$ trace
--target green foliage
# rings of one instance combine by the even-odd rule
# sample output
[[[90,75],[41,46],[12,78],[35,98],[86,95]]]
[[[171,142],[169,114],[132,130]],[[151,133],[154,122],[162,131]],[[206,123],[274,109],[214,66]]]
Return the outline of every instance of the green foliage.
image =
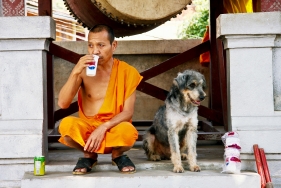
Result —
[[[52,6],[53,10],[54,10],[67,13],[69,14],[69,12],[64,4],[64,0],[52,0]]]
[[[188,18],[184,21],[182,26],[178,35],[179,38],[184,39],[199,39],[203,37],[206,30],[206,26],[209,25],[209,10],[208,1],[206,0],[193,0],[193,2],[196,6],[196,11],[191,18]]]

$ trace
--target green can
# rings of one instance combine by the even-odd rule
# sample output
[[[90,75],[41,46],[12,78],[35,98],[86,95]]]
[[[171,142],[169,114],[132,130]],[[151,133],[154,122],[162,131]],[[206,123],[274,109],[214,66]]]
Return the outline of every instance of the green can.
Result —
[[[43,156],[35,156],[34,159],[34,175],[38,176],[42,176],[45,175],[45,157]]]

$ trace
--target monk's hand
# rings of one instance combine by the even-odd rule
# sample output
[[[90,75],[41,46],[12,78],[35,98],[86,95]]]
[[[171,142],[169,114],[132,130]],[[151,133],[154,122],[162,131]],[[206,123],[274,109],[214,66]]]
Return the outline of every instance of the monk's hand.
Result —
[[[83,70],[85,67],[89,66],[89,63],[94,62],[94,60],[93,55],[86,55],[82,57],[81,57],[78,62],[73,69],[73,74],[80,74]]]
[[[105,134],[107,130],[107,128],[103,126],[100,126],[98,127],[92,132],[87,141],[85,146],[84,147],[84,151],[93,152],[94,152],[99,149],[102,142],[105,136]]]

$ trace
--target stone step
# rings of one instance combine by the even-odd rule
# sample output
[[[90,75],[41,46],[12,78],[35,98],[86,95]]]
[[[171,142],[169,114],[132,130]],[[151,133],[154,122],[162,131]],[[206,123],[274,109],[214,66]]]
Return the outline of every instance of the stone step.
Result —
[[[86,187],[121,188],[127,187],[134,188],[151,188],[149,187],[158,188],[209,188],[256,188],[261,187],[260,182],[260,177],[257,173],[249,172],[243,172],[239,174],[224,174],[217,170],[203,170],[200,172],[194,172],[186,171],[183,173],[174,173],[168,170],[160,169],[146,170],[140,169],[134,174],[122,174],[116,170],[91,171],[91,173],[84,175],[74,175],[70,172],[47,172],[45,176],[34,176],[32,172],[26,172],[21,182],[21,188],[59,188],[63,187],[72,188]]]
[[[26,172],[21,182],[21,188],[29,188],[38,187],[42,188],[49,187],[47,188],[65,187],[69,188],[74,187],[112,187],[116,188],[121,187],[137,187],[170,188],[185,187],[190,188],[194,187],[199,188],[214,188],[226,188],[224,187],[232,188],[255,188],[260,187],[260,177],[257,173],[251,172],[243,172],[239,174],[225,174],[221,173],[222,169],[224,148],[222,145],[210,145],[201,143],[197,147],[197,163],[201,168],[201,172],[198,173],[190,171],[187,161],[181,161],[186,172],[182,173],[172,173],[173,165],[170,160],[154,161],[148,161],[141,147],[141,143],[137,142],[133,148],[126,153],[135,164],[137,171],[135,174],[121,174],[116,167],[111,165],[111,154],[98,155],[98,164],[93,168],[92,172],[86,175],[72,175],[72,170],[81,154],[80,152],[75,150],[66,148],[59,144],[51,144],[49,152],[49,161],[46,167],[46,176],[34,176],[32,172]]]
[[[72,171],[78,159],[78,158],[82,156],[81,152],[66,147],[60,144],[52,144],[52,147],[49,151],[49,161],[46,167],[46,172],[52,171],[57,172],[57,171],[66,172]],[[223,155],[224,151],[222,145],[197,145],[197,162],[202,170],[222,170],[223,160]],[[161,170],[163,169],[172,170],[173,166],[170,160],[154,161],[148,161],[146,155],[145,157],[144,151],[140,146],[141,142],[137,142],[131,150],[125,153],[129,156],[136,166],[137,170],[157,169]],[[117,167],[111,165],[111,154],[103,154],[98,156],[98,164],[99,165],[95,166],[96,171],[109,170],[116,170]],[[182,161],[184,169],[188,169],[188,165],[187,161]]]
[[[170,160],[165,160],[154,162],[156,161],[148,161],[144,158],[133,158],[135,157],[129,154],[130,158],[131,158],[135,165],[137,170],[163,170],[172,171],[173,167],[173,165]],[[71,172],[73,169],[77,161],[58,161],[54,162],[55,161],[51,162],[47,165],[45,167],[46,172]],[[201,159],[197,161],[197,163],[203,171],[204,170],[213,170],[222,171],[223,160],[219,159],[211,159],[207,160],[203,159]],[[111,158],[108,156],[103,156],[98,158],[98,164],[94,167],[93,171],[116,171],[117,167],[112,165],[111,162]],[[182,161],[183,168],[187,171],[189,171],[189,166],[187,162],[188,161]]]

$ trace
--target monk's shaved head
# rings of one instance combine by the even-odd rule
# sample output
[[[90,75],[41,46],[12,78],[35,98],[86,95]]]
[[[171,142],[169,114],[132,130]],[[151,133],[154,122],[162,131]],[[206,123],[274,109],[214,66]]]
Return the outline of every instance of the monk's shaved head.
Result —
[[[95,33],[97,33],[103,31],[107,31],[108,35],[108,38],[110,42],[111,45],[115,39],[115,35],[113,29],[110,27],[106,25],[100,24],[98,24],[96,25],[90,29],[90,32]]]

